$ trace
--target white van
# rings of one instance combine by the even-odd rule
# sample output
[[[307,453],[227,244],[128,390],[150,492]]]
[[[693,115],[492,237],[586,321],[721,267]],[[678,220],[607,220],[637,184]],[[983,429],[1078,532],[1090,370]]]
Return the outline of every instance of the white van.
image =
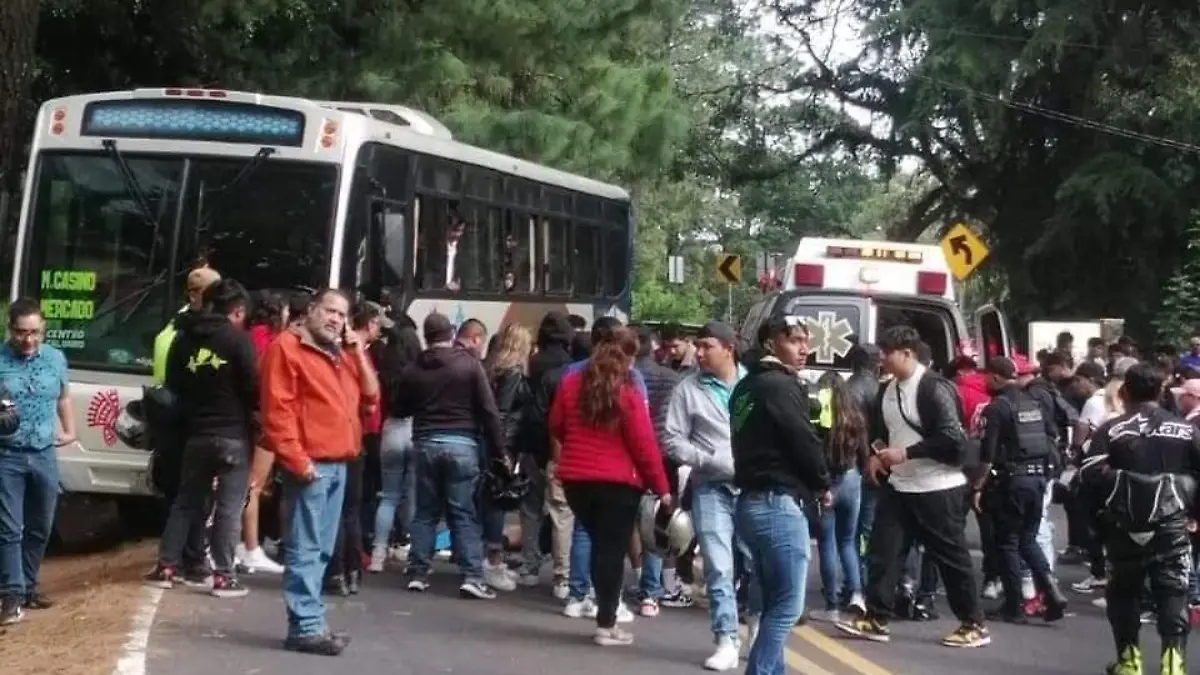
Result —
[[[939,246],[850,239],[803,238],[783,271],[784,289],[766,295],[750,309],[740,333],[746,344],[756,344],[759,327],[771,316],[780,314],[803,317],[812,335],[808,369],[819,371],[850,371],[845,357],[853,345],[874,343],[883,331],[895,324],[912,325],[931,348],[934,367],[944,372],[961,348],[974,344],[980,361],[992,356],[1011,353],[1010,334],[1002,313],[992,304],[980,308],[973,317],[974,326],[969,330],[955,299],[950,270]]]

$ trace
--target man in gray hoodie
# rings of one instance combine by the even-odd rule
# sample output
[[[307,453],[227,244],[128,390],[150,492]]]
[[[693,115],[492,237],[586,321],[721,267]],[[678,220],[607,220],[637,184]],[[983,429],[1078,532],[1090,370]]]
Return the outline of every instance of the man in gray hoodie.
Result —
[[[699,370],[685,376],[672,393],[667,414],[664,442],[668,456],[677,463],[691,467],[692,517],[703,560],[711,626],[717,649],[704,663],[706,669],[720,671],[735,669],[739,663],[738,609],[734,586],[735,572],[734,553],[736,545],[748,559],[749,552],[736,535],[734,529],[737,490],[733,487],[734,467],[730,433],[729,399],[735,386],[744,374],[736,359],[737,335],[733,328],[721,322],[711,321],[697,335],[696,348]],[[752,615],[761,604],[753,595],[749,602]]]

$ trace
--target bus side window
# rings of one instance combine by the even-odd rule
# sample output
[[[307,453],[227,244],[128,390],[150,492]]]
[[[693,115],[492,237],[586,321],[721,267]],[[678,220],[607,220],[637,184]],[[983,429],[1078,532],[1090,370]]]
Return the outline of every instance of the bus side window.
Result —
[[[543,241],[545,290],[549,293],[569,293],[571,281],[568,268],[571,263],[570,238],[571,222],[564,218],[551,218],[541,219]]]
[[[420,199],[419,219],[419,235],[417,249],[417,280],[419,288],[425,290],[460,290],[462,286],[462,273],[465,268],[462,241],[468,223],[459,211],[457,202],[443,197],[425,196]]]
[[[534,291],[530,272],[532,263],[531,226],[532,219],[516,210],[509,209],[503,212],[504,223],[503,228],[503,236],[500,242],[500,259],[501,289],[507,293],[524,293]]]
[[[571,259],[574,272],[574,291],[578,296],[588,297],[601,295],[603,291],[603,284],[601,280],[602,244],[599,226],[577,222],[574,226],[574,251]]]
[[[498,207],[473,204],[460,210],[465,211],[465,227],[457,246],[457,255],[461,257],[461,262],[456,261],[460,277],[460,283],[463,289],[479,291],[499,291],[501,279],[500,267],[502,246],[500,234],[504,217],[502,210]]]

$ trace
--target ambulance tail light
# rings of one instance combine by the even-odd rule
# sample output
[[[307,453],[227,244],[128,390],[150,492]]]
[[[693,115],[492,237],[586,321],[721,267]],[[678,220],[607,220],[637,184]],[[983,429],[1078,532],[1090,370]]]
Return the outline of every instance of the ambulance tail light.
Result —
[[[948,288],[948,275],[940,272],[924,271],[919,271],[917,277],[917,289],[919,294],[941,296],[945,295]]]
[[[796,264],[793,269],[793,275],[794,285],[800,287],[822,287],[824,280],[824,268],[822,265],[806,264]]]

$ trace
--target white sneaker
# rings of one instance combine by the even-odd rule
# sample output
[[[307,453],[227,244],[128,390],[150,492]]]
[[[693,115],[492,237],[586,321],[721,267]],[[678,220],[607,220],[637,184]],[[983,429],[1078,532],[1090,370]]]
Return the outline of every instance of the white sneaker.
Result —
[[[809,619],[813,621],[829,623],[836,623],[841,620],[840,613],[838,609],[833,609],[829,610],[811,610],[809,613]]]
[[[563,578],[554,582],[553,593],[554,597],[560,600],[565,600],[569,597],[570,591],[569,582]]]
[[[284,566],[280,564],[268,557],[261,547],[246,551],[242,564],[246,569],[264,573],[280,575],[284,573]]]
[[[1073,590],[1080,593],[1090,593],[1096,590],[1105,588],[1107,585],[1107,580],[1090,576],[1083,580],[1072,585]]]
[[[518,584],[525,587],[535,587],[539,585],[540,581],[540,577],[537,573],[525,571],[520,574],[518,580]]]
[[[594,642],[600,646],[627,646],[632,644],[634,639],[632,634],[618,627],[608,628],[597,628],[594,635]]]
[[[511,572],[504,563],[495,564],[484,562],[484,580],[487,585],[496,590],[507,592],[512,591],[516,589],[516,582]]]
[[[1092,600],[1091,603],[1094,606],[1101,609],[1107,609],[1107,602],[1105,597],[1099,597]]]
[[[564,608],[563,615],[569,618],[595,618],[598,612],[595,602],[589,597],[581,599],[572,599],[568,601]]]
[[[738,646],[734,639],[727,635],[723,635],[718,639],[716,651],[704,662],[704,669],[714,671],[724,671],[736,668],[739,664],[739,651]]]
[[[410,546],[406,545],[397,545],[388,549],[388,556],[395,562],[402,563],[408,560]]]
[[[625,603],[624,601],[621,601],[618,606],[616,618],[618,623],[630,623],[635,620],[635,616]]]
[[[995,600],[999,598],[1002,592],[1002,585],[998,580],[988,581],[981,594],[984,599]]]
[[[373,548],[370,562],[368,566],[368,572],[375,573],[383,572],[388,558],[388,548],[385,546],[377,546]]]

